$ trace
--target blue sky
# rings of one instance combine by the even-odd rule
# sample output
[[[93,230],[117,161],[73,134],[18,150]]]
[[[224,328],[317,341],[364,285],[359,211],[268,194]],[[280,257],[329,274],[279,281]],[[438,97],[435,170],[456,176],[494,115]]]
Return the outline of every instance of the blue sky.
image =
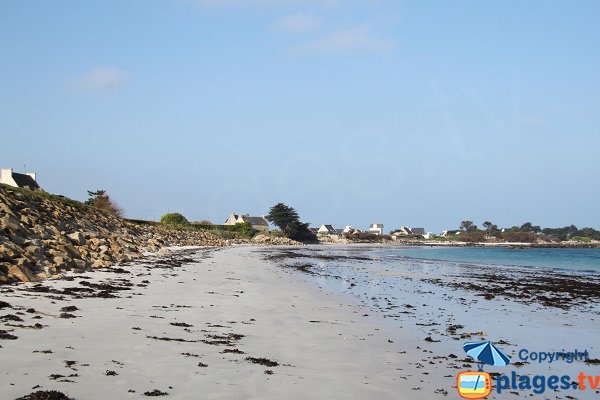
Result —
[[[265,214],[270,206],[281,201],[295,207],[306,222],[364,227],[371,222],[381,222],[391,229],[400,225],[421,226],[432,231],[457,227],[462,219],[508,226],[528,221],[545,226],[579,225],[600,228],[600,163],[600,1],[430,1],[368,0],[164,0],[43,1],[9,0],[0,3],[0,165],[37,171],[44,189],[84,201],[87,189],[106,189],[131,217],[154,219],[169,211],[180,211],[190,219],[222,222],[231,211]]]

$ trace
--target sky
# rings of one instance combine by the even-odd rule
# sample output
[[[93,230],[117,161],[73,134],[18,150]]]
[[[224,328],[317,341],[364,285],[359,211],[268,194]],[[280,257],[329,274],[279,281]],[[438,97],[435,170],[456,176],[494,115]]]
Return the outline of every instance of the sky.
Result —
[[[0,4],[0,166],[37,171],[39,184],[47,191],[85,201],[88,190],[103,189],[124,209],[127,217],[157,220],[165,212],[180,212],[190,219],[222,223],[232,211],[262,216],[278,201],[293,206],[313,227],[324,223],[365,228],[371,223],[384,223],[387,231],[405,224],[435,232],[458,228],[461,220],[491,221],[502,227],[530,221],[540,226],[600,226],[600,156],[600,1],[532,1],[270,0],[151,0],[53,1],[3,0]]]

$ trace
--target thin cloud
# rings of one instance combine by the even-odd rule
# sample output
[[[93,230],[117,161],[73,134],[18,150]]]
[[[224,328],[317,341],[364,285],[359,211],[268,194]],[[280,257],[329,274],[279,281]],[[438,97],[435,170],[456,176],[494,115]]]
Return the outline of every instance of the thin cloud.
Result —
[[[312,15],[301,13],[283,16],[272,22],[269,26],[270,29],[290,33],[303,33],[313,31],[319,28],[321,24],[321,19]]]
[[[393,41],[381,38],[374,35],[368,27],[356,27],[354,28],[337,31],[308,43],[303,45],[292,47],[291,52],[297,54],[326,54],[345,53],[368,52],[386,52],[391,50],[394,46]]]
[[[125,85],[129,79],[128,74],[124,71],[114,68],[98,67],[80,76],[73,79],[69,82],[70,86],[78,90],[95,93],[109,92],[117,89]]]

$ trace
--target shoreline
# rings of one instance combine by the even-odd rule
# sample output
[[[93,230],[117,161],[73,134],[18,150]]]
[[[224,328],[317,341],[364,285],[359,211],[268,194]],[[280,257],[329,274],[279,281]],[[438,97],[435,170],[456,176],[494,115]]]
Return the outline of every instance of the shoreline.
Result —
[[[408,241],[404,242],[399,242],[404,245],[441,246],[470,247],[496,247],[519,248],[600,248],[600,243],[577,243],[573,242],[543,243],[513,242],[505,242],[501,243],[489,242],[476,242],[472,243],[466,242],[449,242],[423,241],[413,242]]]
[[[401,246],[414,246],[437,247],[495,247],[518,248],[600,248],[600,242],[585,243],[579,242],[536,243],[520,242],[470,242],[450,241],[446,242],[440,241],[416,240],[393,240],[380,242],[372,241],[354,241],[348,240],[337,242],[320,242],[321,245],[331,245],[335,246],[346,245],[368,245]]]
[[[600,275],[595,273],[592,282],[588,276],[574,277],[570,274],[556,274],[541,270],[526,271],[511,267],[496,268],[491,266],[475,271],[468,265],[443,266],[436,262],[424,263],[420,260],[404,260],[396,266],[376,260],[368,260],[368,251],[362,252],[350,247],[339,246],[337,253],[305,250],[305,257],[294,256],[281,258],[306,279],[325,288],[330,293],[342,293],[366,307],[372,308],[389,326],[401,329],[408,337],[404,342],[413,348],[420,349],[426,354],[421,360],[424,375],[437,377],[437,384],[444,382],[452,398],[457,397],[453,379],[459,371],[477,370],[476,364],[462,351],[462,344],[468,341],[493,341],[512,358],[513,363],[506,367],[485,367],[494,380],[501,374],[534,375],[565,374],[574,378],[582,372],[596,376],[600,355],[600,341],[597,336],[597,324],[600,317],[599,287]],[[589,350],[591,363],[559,363],[551,365],[522,361],[518,356],[521,349],[561,352],[568,348]],[[585,392],[568,390],[552,393],[552,399],[598,399],[599,390]],[[503,391],[501,395],[491,392],[490,399],[517,399],[535,394],[525,391]],[[302,248],[289,250],[294,253],[303,252]]]

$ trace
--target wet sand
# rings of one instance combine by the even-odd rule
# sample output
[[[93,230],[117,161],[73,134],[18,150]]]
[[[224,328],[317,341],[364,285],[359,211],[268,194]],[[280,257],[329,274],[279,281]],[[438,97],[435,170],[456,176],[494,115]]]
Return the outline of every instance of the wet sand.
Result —
[[[463,343],[490,340],[512,357],[512,364],[506,367],[484,366],[494,380],[498,374],[537,375],[568,375],[575,380],[580,371],[593,376],[599,375],[600,341],[597,332],[600,319],[600,276],[597,274],[502,266],[477,266],[461,263],[447,263],[431,260],[402,260],[397,264],[380,258],[379,253],[369,251],[372,246],[333,246],[327,249],[317,246],[267,253],[265,257],[278,263],[282,267],[301,275],[321,288],[324,293],[341,293],[354,298],[364,311],[385,321],[386,327],[395,327],[403,336],[402,342],[411,358],[418,357],[417,363],[407,362],[411,374],[417,372],[421,379],[411,390],[426,392],[432,399],[445,392],[434,388],[446,387],[450,398],[456,398],[455,377],[460,371],[477,370],[477,365],[462,350]],[[523,349],[534,351],[589,351],[591,363],[559,361],[553,364],[521,361],[517,353]],[[490,399],[517,399],[522,397],[556,399],[598,399],[600,390],[581,391],[577,390],[555,391],[549,390],[543,394],[535,394],[530,390],[491,393]],[[416,348],[420,355],[413,353]]]

